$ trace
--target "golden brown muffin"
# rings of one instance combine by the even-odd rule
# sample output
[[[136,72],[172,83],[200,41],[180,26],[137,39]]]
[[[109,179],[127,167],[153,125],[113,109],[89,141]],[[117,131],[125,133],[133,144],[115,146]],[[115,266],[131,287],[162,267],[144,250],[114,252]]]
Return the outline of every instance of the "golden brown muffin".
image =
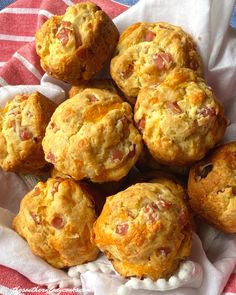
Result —
[[[211,88],[205,84],[204,80],[196,75],[196,73],[190,69],[184,68],[175,68],[165,79],[160,85],[143,88],[140,92],[136,101],[134,118],[137,125],[142,134],[145,143],[150,153],[158,162],[168,165],[181,166],[188,165],[195,161],[202,159],[211,148],[223,138],[227,123],[224,113],[223,107],[216,98]]]
[[[194,211],[208,222],[224,232],[231,233],[236,233],[236,142],[232,142],[221,146],[217,148],[206,158],[192,167],[190,171],[188,183],[188,191],[190,199],[190,204]]]
[[[20,211],[13,221],[13,227],[22,237],[26,239],[34,254],[41,257],[54,267],[58,268],[62,268],[80,264],[96,259],[98,253],[98,249],[91,241],[92,230],[93,224],[96,218],[94,207],[91,196],[86,189],[82,186],[71,179],[55,179],[49,178],[46,183],[39,182],[32,191],[27,194],[23,199],[20,206]]]
[[[182,67],[191,68],[200,75],[202,74],[202,62],[200,56],[197,51],[196,46],[191,36],[183,31],[181,28],[167,23],[146,23],[142,22],[134,24],[126,29],[121,35],[110,67],[111,75],[116,83],[126,96],[131,103],[135,103],[136,98],[140,89],[147,86],[158,84],[164,80],[167,74],[175,67]]]
[[[122,100],[118,95],[106,90],[87,88],[72,98],[64,102],[56,109],[46,130],[46,134],[43,142],[43,146],[46,160],[54,165],[58,171],[70,176],[76,180],[87,178],[94,182],[118,181],[126,175],[138,159],[142,149],[142,142],[140,134],[134,126],[132,120],[132,111],[130,105]]]
[[[105,205],[101,214],[94,225],[94,240],[96,244],[112,262],[113,266],[119,274],[126,277],[135,276],[141,278],[148,277],[154,280],[161,278],[168,278],[178,267],[180,262],[189,255],[192,243],[192,233],[190,219],[188,211],[183,199],[184,193],[184,189],[177,189],[175,184],[171,185],[169,180],[163,180],[159,179],[152,183],[142,183],[136,184],[117,194],[107,198]]]
[[[87,81],[89,82],[85,84],[81,84],[77,86],[72,86],[70,90],[69,91],[69,98],[73,97],[74,96],[80,92],[87,88],[94,88],[108,90],[117,94],[119,94],[119,90],[118,89],[115,85],[113,81],[108,79],[96,79],[98,80],[93,80]]]
[[[110,18],[95,4],[91,2],[84,2],[68,7],[63,16],[54,16],[44,23],[42,27],[36,32],[36,51],[40,58],[41,66],[46,72],[54,77],[73,84],[81,83],[88,80],[101,69],[106,60],[110,58],[113,52],[119,37],[118,31]]]
[[[4,170],[24,173],[35,172],[44,167],[47,163],[44,158],[44,153],[42,147],[42,140],[45,134],[45,130],[50,118],[56,107],[56,104],[37,92],[31,94],[17,95],[14,97],[12,101],[8,102],[4,108],[0,110],[0,167]]]

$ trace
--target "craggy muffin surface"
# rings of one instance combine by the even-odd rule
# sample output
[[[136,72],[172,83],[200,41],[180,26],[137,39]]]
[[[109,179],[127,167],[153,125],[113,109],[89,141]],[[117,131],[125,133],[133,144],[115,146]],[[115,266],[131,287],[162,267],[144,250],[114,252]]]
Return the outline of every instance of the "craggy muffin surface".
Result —
[[[184,68],[176,68],[169,74],[161,84],[144,88],[140,91],[136,102],[134,114],[134,119],[138,127],[141,132],[145,143],[151,155],[162,164],[182,166],[190,164],[195,161],[202,159],[211,148],[223,138],[227,123],[224,113],[223,107],[216,98],[211,88],[205,84],[204,80],[198,77],[195,72],[190,69]]]
[[[70,90],[69,91],[69,98],[70,98],[76,95],[87,88],[94,88],[99,89],[108,90],[111,92],[118,94],[118,89],[115,85],[112,79],[97,79],[95,80],[91,80],[87,82],[89,83],[81,84],[76,86],[72,86]]]
[[[44,23],[40,29],[36,32],[36,51],[40,58],[42,68],[48,73],[54,77],[70,83],[75,84],[88,80],[101,69],[106,60],[110,58],[113,52],[119,37],[118,31],[110,18],[95,4],[91,2],[84,2],[68,7],[63,16],[54,16]]]
[[[193,209],[199,216],[203,217],[206,221],[215,226],[219,229],[228,233],[236,233],[236,142],[232,142],[221,146],[217,148],[206,158],[194,165],[190,171],[188,183],[188,191],[190,199],[190,204]]]
[[[30,94],[16,95],[13,100],[8,102],[4,108],[0,110],[0,166],[4,171],[20,172],[24,173],[35,172],[39,170],[45,166],[47,162],[45,161],[42,146],[42,140],[45,134],[46,127],[57,105],[38,92]]]
[[[180,261],[186,258],[190,252],[192,241],[192,233],[189,214],[186,206],[183,200],[185,194],[183,188],[181,191],[174,183],[170,185],[170,180],[153,179],[154,183],[142,183],[136,184],[117,194],[107,198],[105,205],[101,214],[94,225],[94,240],[96,244],[105,254],[111,261],[114,267],[118,273],[125,277],[134,276],[141,278],[148,277],[154,280],[161,278],[167,278],[178,268]]]
[[[26,239],[34,254],[41,257],[54,267],[58,268],[62,268],[80,264],[96,259],[98,252],[97,247],[92,244],[90,240],[92,233],[93,224],[96,218],[94,207],[91,197],[87,190],[84,190],[82,185],[75,182],[71,179],[64,179],[57,178],[55,179],[49,178],[46,183],[39,182],[32,191],[27,194],[23,199],[20,206],[20,210],[13,222],[13,227],[22,237]]]
[[[56,109],[47,128],[45,137],[43,141],[43,146],[46,160],[53,164],[58,171],[70,176],[77,180],[87,178],[95,182],[117,181],[126,175],[136,162],[142,150],[142,143],[141,136],[133,124],[131,106],[127,103],[122,101],[120,97],[116,94],[106,90],[88,88],[63,103]]]
[[[116,83],[126,96],[131,103],[135,103],[136,98],[140,89],[147,86],[158,84],[164,80],[167,74],[176,67],[182,67],[191,68],[200,75],[202,74],[202,62],[200,56],[197,51],[196,46],[191,36],[183,31],[181,28],[167,23],[146,23],[142,22],[134,24],[126,29],[121,35],[110,67],[112,77]]]

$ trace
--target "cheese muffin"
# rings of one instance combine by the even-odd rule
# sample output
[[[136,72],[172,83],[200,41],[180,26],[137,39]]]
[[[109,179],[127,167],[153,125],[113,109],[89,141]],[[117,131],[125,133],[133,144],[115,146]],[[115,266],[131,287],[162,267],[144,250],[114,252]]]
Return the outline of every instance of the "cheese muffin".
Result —
[[[40,29],[36,32],[36,51],[40,58],[41,66],[46,72],[54,77],[69,83],[74,84],[89,80],[92,76],[100,70],[105,62],[111,57],[119,37],[118,31],[109,16],[95,4],[91,2],[82,2],[68,7],[64,15],[60,16],[54,16],[44,23]]]
[[[82,186],[71,179],[64,179],[57,178],[55,179],[49,178],[46,183],[40,182],[35,186],[35,188],[26,195],[21,202],[20,211],[13,221],[13,228],[18,233],[27,241],[32,250],[35,255],[39,256],[53,266],[57,268],[62,268],[80,264],[96,259],[98,253],[98,249],[91,241],[92,230],[93,224],[96,218],[95,214],[94,205],[90,194]]]
[[[176,67],[184,67],[193,69],[198,75],[202,75],[202,62],[200,56],[197,51],[196,45],[191,36],[185,32],[179,27],[166,23],[150,23],[140,22],[128,27],[121,35],[113,58],[110,65],[111,76],[130,102],[135,103],[136,98],[140,89],[147,86],[158,84],[164,80],[167,74]]]
[[[85,84],[81,84],[76,86],[72,86],[70,90],[69,91],[69,98],[73,97],[74,96],[87,88],[92,88],[108,90],[117,94],[121,94],[120,93],[118,89],[115,85],[113,81],[110,79],[98,79],[94,80],[91,80],[89,81]]]
[[[37,92],[31,94],[17,95],[10,101],[8,102],[4,108],[0,110],[0,166],[3,170],[8,171],[26,173],[37,172],[47,164],[44,158],[44,153],[42,147],[42,140],[44,136],[46,127],[52,114],[56,108],[56,104]]]
[[[118,95],[109,91],[100,89],[88,88],[73,97],[65,101],[56,109],[46,130],[46,134],[43,143],[43,147],[45,154],[45,159],[49,162],[53,164],[58,171],[70,176],[76,180],[87,178],[94,182],[100,182],[117,181],[125,176],[136,162],[142,150],[142,141],[141,136],[133,124],[131,106],[127,103],[122,101]]]
[[[190,199],[190,205],[197,214],[205,219],[205,220],[219,229],[227,233],[236,233],[236,142],[233,142],[226,144],[219,147],[214,150],[211,155],[194,165],[190,171],[188,183],[188,191]]]
[[[164,180],[158,179],[151,183],[138,183],[115,195],[107,198],[105,205],[101,214],[94,224],[94,241],[100,249],[111,261],[116,271],[121,275],[125,277],[135,276],[139,278],[147,277],[156,280],[159,278],[168,278],[175,272],[181,261],[187,257],[190,253],[192,242],[192,232],[190,218],[187,208],[183,200],[184,193],[184,189],[178,189],[174,184],[169,186],[169,180]]]
[[[211,88],[205,84],[204,80],[197,76],[195,72],[190,69],[184,68],[176,68],[169,74],[161,84],[143,88],[140,92],[136,101],[134,118],[137,125],[142,134],[145,143],[151,155],[159,162],[163,164],[181,166],[188,165],[195,161],[202,159],[211,148],[223,138],[227,125],[227,121],[224,115],[223,107],[216,98]]]

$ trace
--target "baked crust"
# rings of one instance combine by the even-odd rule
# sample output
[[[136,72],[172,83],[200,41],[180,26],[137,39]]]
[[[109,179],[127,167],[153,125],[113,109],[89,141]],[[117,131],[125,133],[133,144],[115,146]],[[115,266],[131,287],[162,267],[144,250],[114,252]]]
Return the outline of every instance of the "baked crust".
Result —
[[[42,140],[45,134],[46,127],[57,105],[36,91],[35,93],[30,94],[18,95],[14,97],[12,101],[8,102],[4,109],[0,109],[0,167],[6,171],[26,173],[35,173],[45,166],[47,163],[44,158],[44,153],[42,147]]]
[[[71,179],[49,178],[46,183],[39,182],[32,191],[27,194],[23,199],[20,206],[20,211],[13,221],[13,227],[22,237],[26,239],[34,254],[40,257],[56,268],[62,268],[80,264],[96,259],[98,252],[97,247],[91,243],[90,239],[92,235],[92,230],[93,224],[96,218],[93,202],[91,196],[83,186]]]
[[[76,180],[87,178],[94,182],[100,182],[117,181],[127,175],[129,171],[135,164],[142,150],[142,141],[141,136],[133,124],[133,116],[131,108],[129,104],[122,101],[120,97],[116,94],[104,89],[87,88],[75,96],[64,102],[56,109],[46,130],[46,134],[43,143],[43,147],[45,154],[45,159],[49,162],[53,164],[58,171],[70,176]]]
[[[68,7],[63,16],[54,16],[44,23],[40,29],[36,32],[36,51],[40,58],[41,66],[46,72],[54,77],[74,85],[88,80],[101,69],[103,65],[112,55],[119,37],[119,32],[108,15],[95,4],[91,2],[84,2]]]
[[[184,68],[176,68],[170,72],[162,83],[158,85],[143,88],[139,93],[134,110],[134,119],[142,135],[144,141],[151,155],[159,162],[166,165],[183,166],[188,165],[203,158],[210,149],[223,138],[227,125],[227,121],[224,115],[224,110],[222,105],[216,98],[211,88],[205,84],[204,80],[196,75],[196,73],[190,69]]]
[[[140,22],[128,27],[121,35],[113,58],[110,66],[111,76],[121,90],[122,90],[129,101],[134,105],[137,95],[141,88],[161,83],[174,67],[184,67],[194,69],[198,75],[202,75],[202,62],[200,56],[197,51],[196,45],[191,36],[185,32],[179,27],[166,23],[161,22],[157,23],[150,23]]]
[[[190,252],[192,241],[192,234],[190,218],[187,208],[183,200],[185,193],[182,188],[168,179],[156,177],[152,183],[138,183],[115,195],[107,198],[105,205],[101,214],[94,225],[94,240],[96,244],[105,254],[111,261],[114,267],[118,273],[125,277],[135,276],[141,278],[148,277],[154,280],[171,276],[178,267],[180,262],[188,256]]]
[[[193,166],[190,171],[188,182],[188,191],[190,199],[190,204],[194,211],[208,222],[218,228],[218,229],[228,233],[236,233],[236,142],[231,142],[217,148],[207,157]]]
[[[95,80],[91,80],[86,83],[74,86],[73,85],[69,91],[69,98],[70,98],[76,95],[87,88],[91,88],[108,90],[119,95],[120,94],[118,89],[115,85],[112,79],[97,79]]]

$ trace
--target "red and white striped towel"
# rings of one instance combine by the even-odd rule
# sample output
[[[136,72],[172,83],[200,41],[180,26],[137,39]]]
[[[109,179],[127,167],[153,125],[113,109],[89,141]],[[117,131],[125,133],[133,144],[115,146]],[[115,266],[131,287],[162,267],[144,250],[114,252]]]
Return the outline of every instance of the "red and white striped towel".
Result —
[[[0,86],[24,84],[38,84],[44,72],[40,66],[39,59],[36,55],[34,41],[34,36],[37,29],[39,27],[50,17],[55,14],[63,14],[67,6],[82,1],[58,0],[51,1],[45,0],[19,0],[14,3],[0,12],[0,46],[1,50],[0,63]],[[93,0],[113,18],[126,10],[128,7],[112,1],[106,0]]]
[[[0,86],[24,84],[38,84],[44,72],[40,66],[38,58],[35,51],[34,40],[34,34],[38,27],[51,16],[55,14],[63,14],[67,6],[81,1],[77,0],[73,1],[69,0],[55,0],[51,1],[45,0],[19,0],[14,3],[0,12],[0,46],[1,50],[0,61]],[[0,294],[5,294],[9,295],[14,294],[25,294],[30,295],[36,293],[40,295],[47,294],[46,289],[42,292],[42,287],[38,287],[20,274],[15,271],[0,265]],[[96,3],[113,18],[128,9],[128,6],[117,3],[119,2],[108,0],[92,0]],[[232,274],[224,291],[224,295],[236,294],[236,273]],[[22,291],[15,291],[20,287]]]

